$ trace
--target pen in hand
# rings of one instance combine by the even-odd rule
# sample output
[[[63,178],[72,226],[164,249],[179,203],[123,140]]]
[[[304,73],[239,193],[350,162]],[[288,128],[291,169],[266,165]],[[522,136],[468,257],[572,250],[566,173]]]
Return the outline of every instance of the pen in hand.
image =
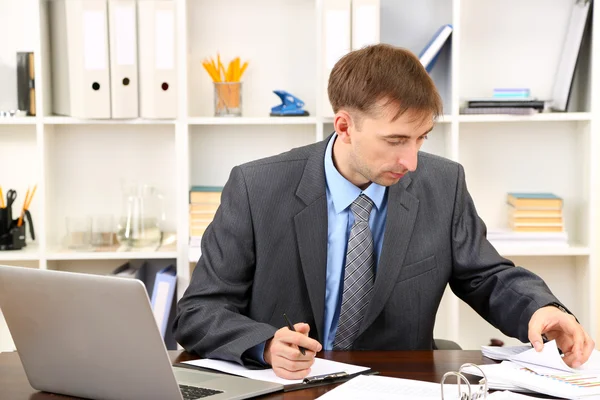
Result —
[[[287,324],[289,329],[294,332],[296,332],[296,331],[293,325],[285,313],[284,312],[283,316]],[[304,347],[300,346],[298,346],[300,351],[302,355],[304,355],[306,354],[306,350]]]

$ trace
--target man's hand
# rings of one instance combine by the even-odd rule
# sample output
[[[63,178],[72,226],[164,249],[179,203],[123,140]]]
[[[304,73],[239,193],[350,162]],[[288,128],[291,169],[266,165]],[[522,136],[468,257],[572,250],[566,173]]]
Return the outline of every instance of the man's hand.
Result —
[[[528,326],[528,338],[533,345],[537,352],[543,349],[542,333],[550,340],[556,340],[557,345],[564,354],[564,362],[575,369],[587,361],[591,354],[595,346],[594,342],[572,315],[568,314],[553,306],[547,306],[539,309],[533,314]]]
[[[264,360],[271,365],[276,375],[285,379],[302,379],[308,375],[313,364],[316,353],[322,349],[321,344],[317,341],[308,337],[310,328],[308,324],[302,323],[298,323],[294,325],[296,332],[290,330],[286,327],[280,329],[275,333],[274,337],[266,342],[264,353]],[[299,345],[306,349],[305,355],[302,355],[298,347]]]

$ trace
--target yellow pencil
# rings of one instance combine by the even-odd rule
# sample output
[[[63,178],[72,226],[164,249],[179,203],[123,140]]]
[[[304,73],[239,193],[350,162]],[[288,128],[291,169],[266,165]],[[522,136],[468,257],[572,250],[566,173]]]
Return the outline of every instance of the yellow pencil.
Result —
[[[37,184],[35,184],[33,189],[30,195],[25,209],[29,209],[30,205],[37,188]]]
[[[220,55],[218,52],[216,63],[212,57],[208,60],[203,61],[202,64],[213,82],[240,82],[243,74],[249,64],[246,60],[241,67],[241,63],[240,56],[236,57],[229,62],[226,69],[221,59]]]

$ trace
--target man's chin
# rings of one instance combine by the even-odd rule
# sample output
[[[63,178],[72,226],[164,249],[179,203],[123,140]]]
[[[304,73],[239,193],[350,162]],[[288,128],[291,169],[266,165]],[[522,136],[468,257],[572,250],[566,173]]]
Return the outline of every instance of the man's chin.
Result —
[[[387,187],[390,186],[394,185],[400,181],[401,177],[399,178],[393,178],[389,176],[384,176],[386,177],[380,177],[376,180],[372,181],[379,185]]]

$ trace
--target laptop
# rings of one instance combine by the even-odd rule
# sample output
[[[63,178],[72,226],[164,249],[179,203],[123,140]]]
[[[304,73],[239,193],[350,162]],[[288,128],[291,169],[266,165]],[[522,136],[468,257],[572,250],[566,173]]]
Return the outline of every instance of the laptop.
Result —
[[[173,367],[154,316],[146,290],[142,282],[136,279],[8,266],[0,266],[0,305],[30,384],[34,388],[41,391],[93,399],[113,400],[165,399],[190,399],[205,398],[209,400],[244,399],[281,390],[283,385],[213,372]]]

